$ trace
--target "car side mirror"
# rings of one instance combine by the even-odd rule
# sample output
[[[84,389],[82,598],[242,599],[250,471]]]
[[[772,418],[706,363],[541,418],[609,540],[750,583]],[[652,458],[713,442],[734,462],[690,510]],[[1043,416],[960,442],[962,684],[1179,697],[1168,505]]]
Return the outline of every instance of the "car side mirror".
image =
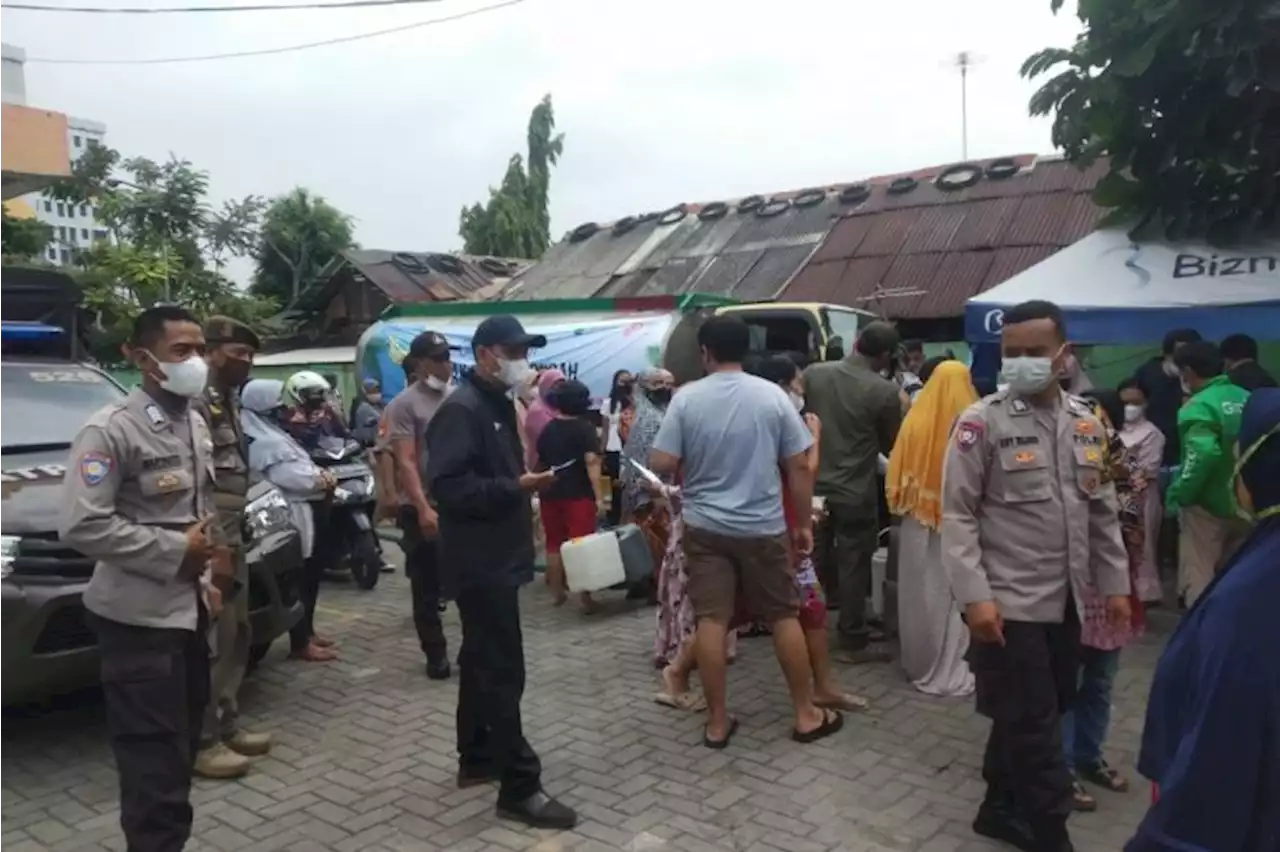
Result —
[[[838,335],[830,338],[827,342],[825,360],[829,362],[839,361],[845,359],[845,349],[843,339]]]

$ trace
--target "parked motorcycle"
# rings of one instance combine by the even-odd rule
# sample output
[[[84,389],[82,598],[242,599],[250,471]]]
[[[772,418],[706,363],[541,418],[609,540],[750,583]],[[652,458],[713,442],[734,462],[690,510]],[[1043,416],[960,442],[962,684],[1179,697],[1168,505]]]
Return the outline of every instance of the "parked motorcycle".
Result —
[[[329,472],[337,482],[331,494],[319,492],[311,499],[316,526],[314,552],[330,555],[330,569],[348,568],[357,586],[365,590],[372,590],[378,582],[383,562],[378,546],[372,518],[375,506],[374,473],[364,460],[365,448],[356,440],[325,436],[309,451],[312,461]]]

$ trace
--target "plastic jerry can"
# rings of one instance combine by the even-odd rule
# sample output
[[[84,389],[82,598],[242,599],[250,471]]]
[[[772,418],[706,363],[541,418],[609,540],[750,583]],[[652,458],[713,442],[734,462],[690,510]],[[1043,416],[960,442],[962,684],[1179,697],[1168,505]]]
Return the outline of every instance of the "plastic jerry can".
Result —
[[[613,531],[595,533],[563,543],[560,551],[569,590],[575,593],[600,591],[625,582],[626,576],[618,538]]]
[[[639,527],[634,524],[626,524],[614,530],[618,539],[627,584],[646,582],[651,579],[654,573],[652,554],[648,542]]]

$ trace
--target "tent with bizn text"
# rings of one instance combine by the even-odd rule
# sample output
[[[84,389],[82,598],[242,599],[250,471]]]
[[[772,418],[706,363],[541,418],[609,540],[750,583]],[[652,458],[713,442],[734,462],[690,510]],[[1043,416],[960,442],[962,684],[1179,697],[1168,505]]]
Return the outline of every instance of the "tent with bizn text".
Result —
[[[1062,307],[1071,341],[1082,344],[1127,345],[1159,341],[1170,329],[1190,327],[1212,340],[1236,333],[1248,334],[1259,340],[1280,340],[1280,238],[1229,249],[1186,243],[1132,242],[1123,230],[1104,229],[1095,232],[1001,284],[967,301],[965,311],[965,338],[972,344],[998,341],[1005,309],[1026,301],[1044,299]]]

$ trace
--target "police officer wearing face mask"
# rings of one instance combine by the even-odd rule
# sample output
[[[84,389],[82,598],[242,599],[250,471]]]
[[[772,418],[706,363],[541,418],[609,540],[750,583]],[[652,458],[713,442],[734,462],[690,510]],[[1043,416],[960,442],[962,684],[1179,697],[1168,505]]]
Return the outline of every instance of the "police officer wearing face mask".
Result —
[[[217,316],[208,319],[203,330],[208,348],[209,379],[203,395],[194,403],[206,419],[212,436],[217,518],[211,530],[220,551],[214,559],[225,560],[233,581],[222,589],[225,606],[215,625],[212,697],[205,717],[201,747],[195,762],[195,773],[201,777],[223,779],[239,777],[250,771],[250,757],[267,754],[271,740],[268,734],[245,731],[238,724],[238,693],[247,668],[251,642],[248,606],[248,576],[243,529],[249,479],[248,448],[241,427],[239,393],[252,368],[254,356],[261,344],[258,335],[244,324],[227,317]]]
[[[1079,660],[1079,604],[1087,587],[1106,598],[1110,618],[1125,624],[1130,619],[1128,560],[1122,543],[1114,485],[1103,477],[1105,431],[1085,400],[1065,393],[1057,382],[1068,347],[1061,310],[1050,302],[1032,301],[1006,311],[1002,335],[1003,373],[1009,387],[976,403],[959,416],[946,457],[943,489],[942,558],[971,634],[969,661],[976,678],[978,711],[993,721],[983,767],[988,792],[973,825],[975,832],[1034,852],[1070,852],[1066,821],[1071,808],[1071,780],[1062,752],[1058,720],[1074,696]]]
[[[178,306],[157,306],[143,311],[135,321],[125,352],[142,374],[141,387],[92,415],[73,442],[59,533],[63,543],[98,561],[82,600],[98,638],[108,727],[119,776],[121,820],[129,852],[180,852],[191,831],[190,781],[210,686],[209,651],[206,641],[207,620],[221,608],[221,593],[211,583],[209,565],[225,573],[227,564],[211,560],[215,553],[212,439],[206,422],[190,404],[206,389],[205,340],[200,326],[189,312]]]
[[[438,408],[427,429],[426,493],[435,504],[439,534],[438,559],[446,595],[456,601],[463,632],[457,717],[459,764],[457,779],[459,788],[499,781],[497,815],[536,827],[566,829],[576,824],[576,813],[542,791],[540,760],[523,735],[520,707],[525,675],[518,589],[532,580],[534,559],[531,494],[550,486],[557,474],[525,472],[522,446],[511,394],[530,377],[529,348],[546,346],[546,337],[527,333],[514,315],[489,317],[476,328],[472,341],[475,364]]]

